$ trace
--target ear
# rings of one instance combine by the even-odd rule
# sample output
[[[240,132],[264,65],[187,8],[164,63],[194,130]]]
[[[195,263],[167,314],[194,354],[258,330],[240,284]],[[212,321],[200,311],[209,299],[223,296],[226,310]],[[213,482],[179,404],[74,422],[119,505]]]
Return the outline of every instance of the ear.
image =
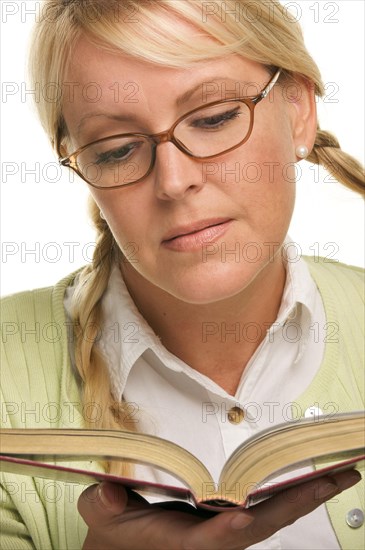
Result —
[[[62,159],[63,158],[68,156],[68,153],[64,143],[61,143],[59,147],[59,153]]]
[[[305,145],[310,153],[314,145],[317,131],[317,111],[315,97],[315,88],[313,83],[303,77],[296,76],[295,81],[291,81],[285,88],[286,97],[290,104],[290,114],[292,130],[293,143],[295,148],[299,146]]]

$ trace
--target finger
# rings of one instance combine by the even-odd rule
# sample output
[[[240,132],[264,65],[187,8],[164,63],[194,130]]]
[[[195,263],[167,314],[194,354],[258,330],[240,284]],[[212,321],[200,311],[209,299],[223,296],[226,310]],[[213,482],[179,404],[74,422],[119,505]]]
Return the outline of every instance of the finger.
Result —
[[[361,478],[360,474],[356,471],[352,471],[316,479],[284,491],[271,499],[260,504],[257,508],[257,514],[255,517],[255,521],[251,523],[248,529],[249,535],[256,542],[266,539],[279,529],[291,524],[301,517],[311,512],[328,500],[332,498],[341,492],[357,483]]]
[[[217,516],[196,526],[186,538],[184,542],[184,550],[196,549],[203,550],[219,550],[223,548],[242,549],[264,540],[280,529],[309,513],[326,501],[342,491],[358,482],[362,478],[358,472],[353,471],[340,473],[333,477],[319,478],[285,491],[250,509],[233,512],[223,512]]]
[[[193,527],[184,539],[183,546],[184,550],[202,550],[243,549],[246,540],[245,531],[255,519],[254,513],[250,510],[239,509],[241,511],[231,512],[222,512],[216,516]],[[238,524],[234,523],[239,520]]]
[[[358,482],[361,481],[362,477],[360,473],[356,470],[349,470],[351,471],[346,471],[328,475],[327,477],[337,484],[340,492],[341,492],[354,485]]]
[[[128,499],[127,491],[121,485],[104,482],[100,484],[88,487],[81,495],[78,501],[78,511],[88,526],[98,525],[98,529],[104,524],[106,525],[113,521],[116,517],[123,513],[127,505]]]

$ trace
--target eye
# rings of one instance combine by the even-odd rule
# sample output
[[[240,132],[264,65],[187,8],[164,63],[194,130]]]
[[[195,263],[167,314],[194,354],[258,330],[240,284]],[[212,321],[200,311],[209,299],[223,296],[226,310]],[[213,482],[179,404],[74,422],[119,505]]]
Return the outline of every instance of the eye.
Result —
[[[215,130],[220,128],[239,118],[242,113],[239,105],[230,110],[218,113],[196,119],[191,122],[192,126],[196,128],[207,129],[211,129]]]
[[[129,143],[124,143],[123,145],[115,147],[113,149],[98,153],[99,152],[95,152],[96,157],[95,164],[99,165],[106,164],[111,164],[121,162],[123,162],[128,159],[128,161],[143,143],[141,142],[131,142]]]

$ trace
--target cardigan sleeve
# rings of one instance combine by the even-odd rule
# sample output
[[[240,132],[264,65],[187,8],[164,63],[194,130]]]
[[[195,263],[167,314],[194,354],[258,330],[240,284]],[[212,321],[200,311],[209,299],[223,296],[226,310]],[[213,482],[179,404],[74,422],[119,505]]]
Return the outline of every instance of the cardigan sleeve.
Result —
[[[81,427],[77,409],[70,411],[70,407],[80,399],[74,377],[70,368],[63,310],[63,286],[26,292],[4,298],[1,302],[2,323],[1,354],[1,364],[0,423],[2,428],[55,428],[69,425],[65,413],[53,420],[51,413],[55,410],[72,413],[74,422],[71,427]],[[77,499],[84,486],[78,486],[71,493],[67,484],[55,481],[10,474],[2,472],[0,476],[0,519],[1,523],[0,546],[1,550],[56,550],[61,549],[80,550],[86,534],[86,526],[77,512]]]
[[[32,407],[39,401],[34,386],[30,381],[32,371],[36,372],[36,366],[39,362],[39,357],[35,352],[38,344],[35,332],[30,339],[32,329],[36,327],[36,320],[32,322],[33,310],[31,293],[27,292],[2,299],[1,304],[2,321],[1,326],[1,368],[0,421],[1,427],[6,428],[26,427],[30,423],[38,420],[33,414],[23,414],[31,411]],[[0,549],[5,550],[32,550],[36,548],[52,548],[51,541],[49,536],[45,510],[41,505],[34,479],[23,476],[17,476],[1,472],[0,513],[1,524],[0,537]]]
[[[1,505],[0,514],[0,521],[1,525],[0,534],[0,548],[3,550],[34,550],[35,548],[28,531],[20,515],[15,506],[9,491],[1,483],[0,488],[0,501]],[[13,488],[8,486],[10,490]]]

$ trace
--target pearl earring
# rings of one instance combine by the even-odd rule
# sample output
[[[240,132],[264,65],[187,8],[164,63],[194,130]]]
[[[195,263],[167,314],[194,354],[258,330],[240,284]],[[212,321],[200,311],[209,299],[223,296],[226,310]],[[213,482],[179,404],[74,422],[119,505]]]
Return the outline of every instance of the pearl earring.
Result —
[[[101,219],[104,220],[105,220],[105,217],[101,209],[99,213]]]
[[[295,151],[297,156],[298,157],[303,159],[307,157],[309,152],[307,147],[305,145],[301,145],[297,147]]]

